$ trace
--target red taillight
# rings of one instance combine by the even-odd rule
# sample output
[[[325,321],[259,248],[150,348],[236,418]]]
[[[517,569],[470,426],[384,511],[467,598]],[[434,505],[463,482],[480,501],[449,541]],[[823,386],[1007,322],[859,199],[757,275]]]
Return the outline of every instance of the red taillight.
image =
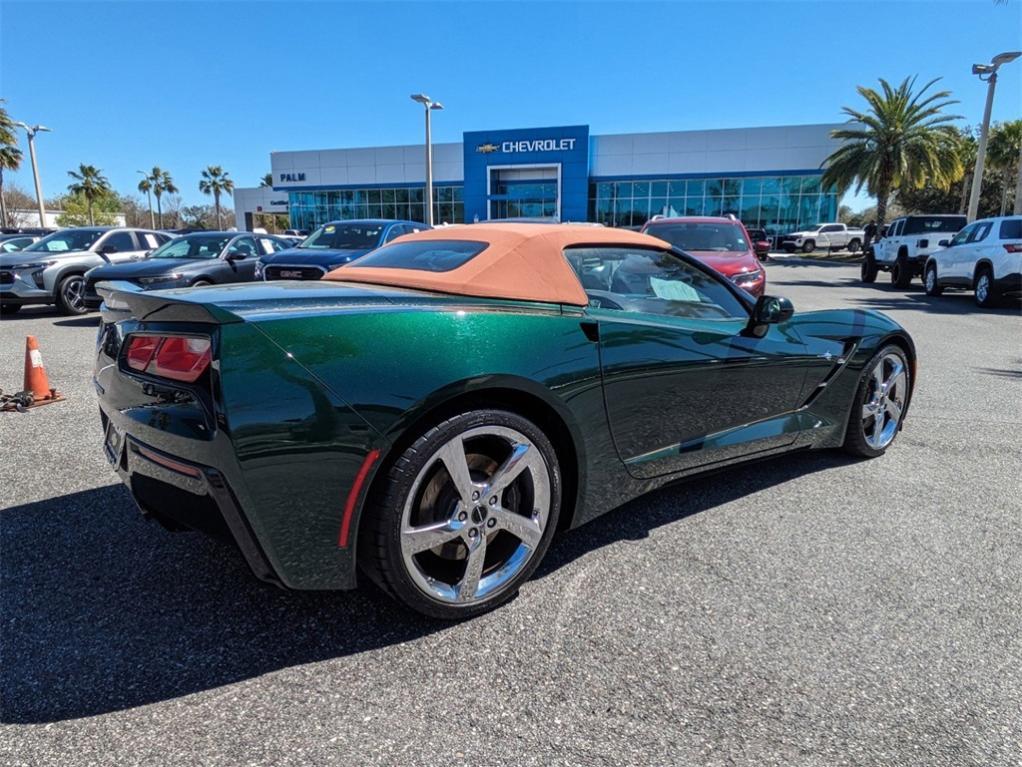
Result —
[[[1005,250],[1009,253],[1022,253],[1022,243],[1005,243],[1004,246]]]
[[[132,369],[168,379],[190,383],[198,379],[210,364],[211,358],[211,344],[208,338],[173,336],[134,335],[130,339],[126,355],[127,364]]]

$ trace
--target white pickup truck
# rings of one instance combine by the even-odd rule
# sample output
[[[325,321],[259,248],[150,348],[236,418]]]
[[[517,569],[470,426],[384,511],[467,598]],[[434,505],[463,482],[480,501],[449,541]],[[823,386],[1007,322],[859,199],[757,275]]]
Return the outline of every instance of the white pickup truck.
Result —
[[[781,238],[780,247],[789,252],[800,250],[805,253],[810,253],[817,249],[821,249],[830,251],[846,249],[853,253],[858,251],[861,247],[866,233],[861,229],[849,228],[846,224],[838,223],[824,223],[811,228],[786,235]]]
[[[861,267],[861,280],[866,283],[874,282],[879,271],[888,271],[891,275],[891,281],[897,288],[907,288],[914,277],[923,275],[923,268],[930,254],[942,247],[946,246],[953,236],[967,224],[967,216],[956,214],[936,214],[932,215],[909,215],[896,219],[889,224],[886,234],[867,249]]]

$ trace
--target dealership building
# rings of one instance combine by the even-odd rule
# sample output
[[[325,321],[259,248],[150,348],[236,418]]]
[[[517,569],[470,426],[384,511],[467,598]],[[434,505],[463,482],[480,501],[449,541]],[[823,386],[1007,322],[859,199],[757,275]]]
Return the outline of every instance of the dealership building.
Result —
[[[655,215],[735,215],[748,225],[779,234],[837,218],[837,195],[821,186],[822,163],[838,144],[829,135],[835,124],[803,125],[695,131],[592,135],[586,125],[465,132],[461,143],[440,143],[433,146],[434,222],[456,223],[526,217],[599,222],[607,225],[638,227]],[[237,226],[252,229],[266,213],[288,213],[292,228],[311,229],[330,220],[362,218],[397,218],[423,220],[425,167],[423,145],[271,152],[273,187],[235,190]]]

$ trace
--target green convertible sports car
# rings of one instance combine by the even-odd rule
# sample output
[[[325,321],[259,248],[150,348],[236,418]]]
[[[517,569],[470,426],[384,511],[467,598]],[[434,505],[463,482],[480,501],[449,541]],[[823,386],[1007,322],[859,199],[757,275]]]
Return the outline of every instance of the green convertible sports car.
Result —
[[[537,567],[557,529],[576,527],[642,493],[695,473],[796,450],[841,447],[864,458],[880,455],[896,439],[911,399],[916,357],[911,337],[889,317],[871,311],[836,310],[794,314],[787,299],[765,296],[756,301],[700,262],[647,235],[593,226],[493,223],[442,228],[399,238],[316,282],[275,282],[144,292],[123,283],[99,283],[104,302],[95,373],[108,457],[144,512],[171,529],[201,529],[234,541],[257,577],[293,589],[352,589],[362,573],[409,607],[441,619],[476,615],[510,598]]]

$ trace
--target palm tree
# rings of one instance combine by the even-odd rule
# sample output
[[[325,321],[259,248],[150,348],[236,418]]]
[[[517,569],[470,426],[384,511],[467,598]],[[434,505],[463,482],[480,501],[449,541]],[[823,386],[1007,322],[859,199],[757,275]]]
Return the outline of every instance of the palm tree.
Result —
[[[205,194],[213,196],[218,229],[221,225],[221,213],[220,198],[223,193],[230,195],[234,189],[234,181],[228,177],[227,172],[217,165],[211,165],[201,171],[202,178],[199,183],[199,190]]]
[[[151,193],[153,186],[151,181],[147,175],[140,180],[137,187],[139,192],[146,194],[147,198],[148,208],[150,216],[150,227],[155,228],[154,212],[152,206],[152,200]]]
[[[158,226],[162,229],[162,209],[161,198],[163,193],[174,194],[179,191],[175,185],[169,172],[162,169],[158,166],[154,166],[152,170],[145,180],[149,182],[150,188],[156,199],[157,207]],[[138,188],[142,191],[142,183],[140,183]]]
[[[93,205],[95,201],[110,192],[111,188],[107,179],[102,175],[101,170],[92,165],[80,164],[77,171],[68,171],[68,175],[75,181],[67,187],[72,194],[84,196],[88,206],[89,225],[94,225]]]
[[[855,183],[857,193],[865,186],[868,192],[877,199],[877,226],[883,226],[891,193],[904,185],[922,189],[927,183],[946,189],[963,175],[963,167],[957,150],[958,132],[948,123],[959,118],[941,111],[957,101],[950,99],[950,91],[927,92],[939,79],[932,80],[916,92],[914,78],[907,78],[896,88],[880,78],[881,92],[861,86],[856,89],[869,105],[865,112],[845,106],[842,111],[850,117],[849,127],[831,130],[831,137],[845,142],[827,158],[822,181],[825,186],[833,187],[842,193]]]
[[[260,180],[260,188],[273,187],[273,180],[272,173],[266,173]]]
[[[7,111],[3,106],[4,100],[0,98],[0,225],[7,226],[9,222],[6,207],[6,200],[3,193],[3,174],[5,170],[15,171],[20,167],[23,156],[21,151],[17,146],[17,139],[15,127]]]
[[[992,128],[988,149],[988,158],[990,170],[994,173],[1000,175],[1002,189],[999,215],[1004,216],[1008,208],[1008,197],[1019,169],[1020,155],[1022,148],[1022,120],[1015,120],[997,124]]]

